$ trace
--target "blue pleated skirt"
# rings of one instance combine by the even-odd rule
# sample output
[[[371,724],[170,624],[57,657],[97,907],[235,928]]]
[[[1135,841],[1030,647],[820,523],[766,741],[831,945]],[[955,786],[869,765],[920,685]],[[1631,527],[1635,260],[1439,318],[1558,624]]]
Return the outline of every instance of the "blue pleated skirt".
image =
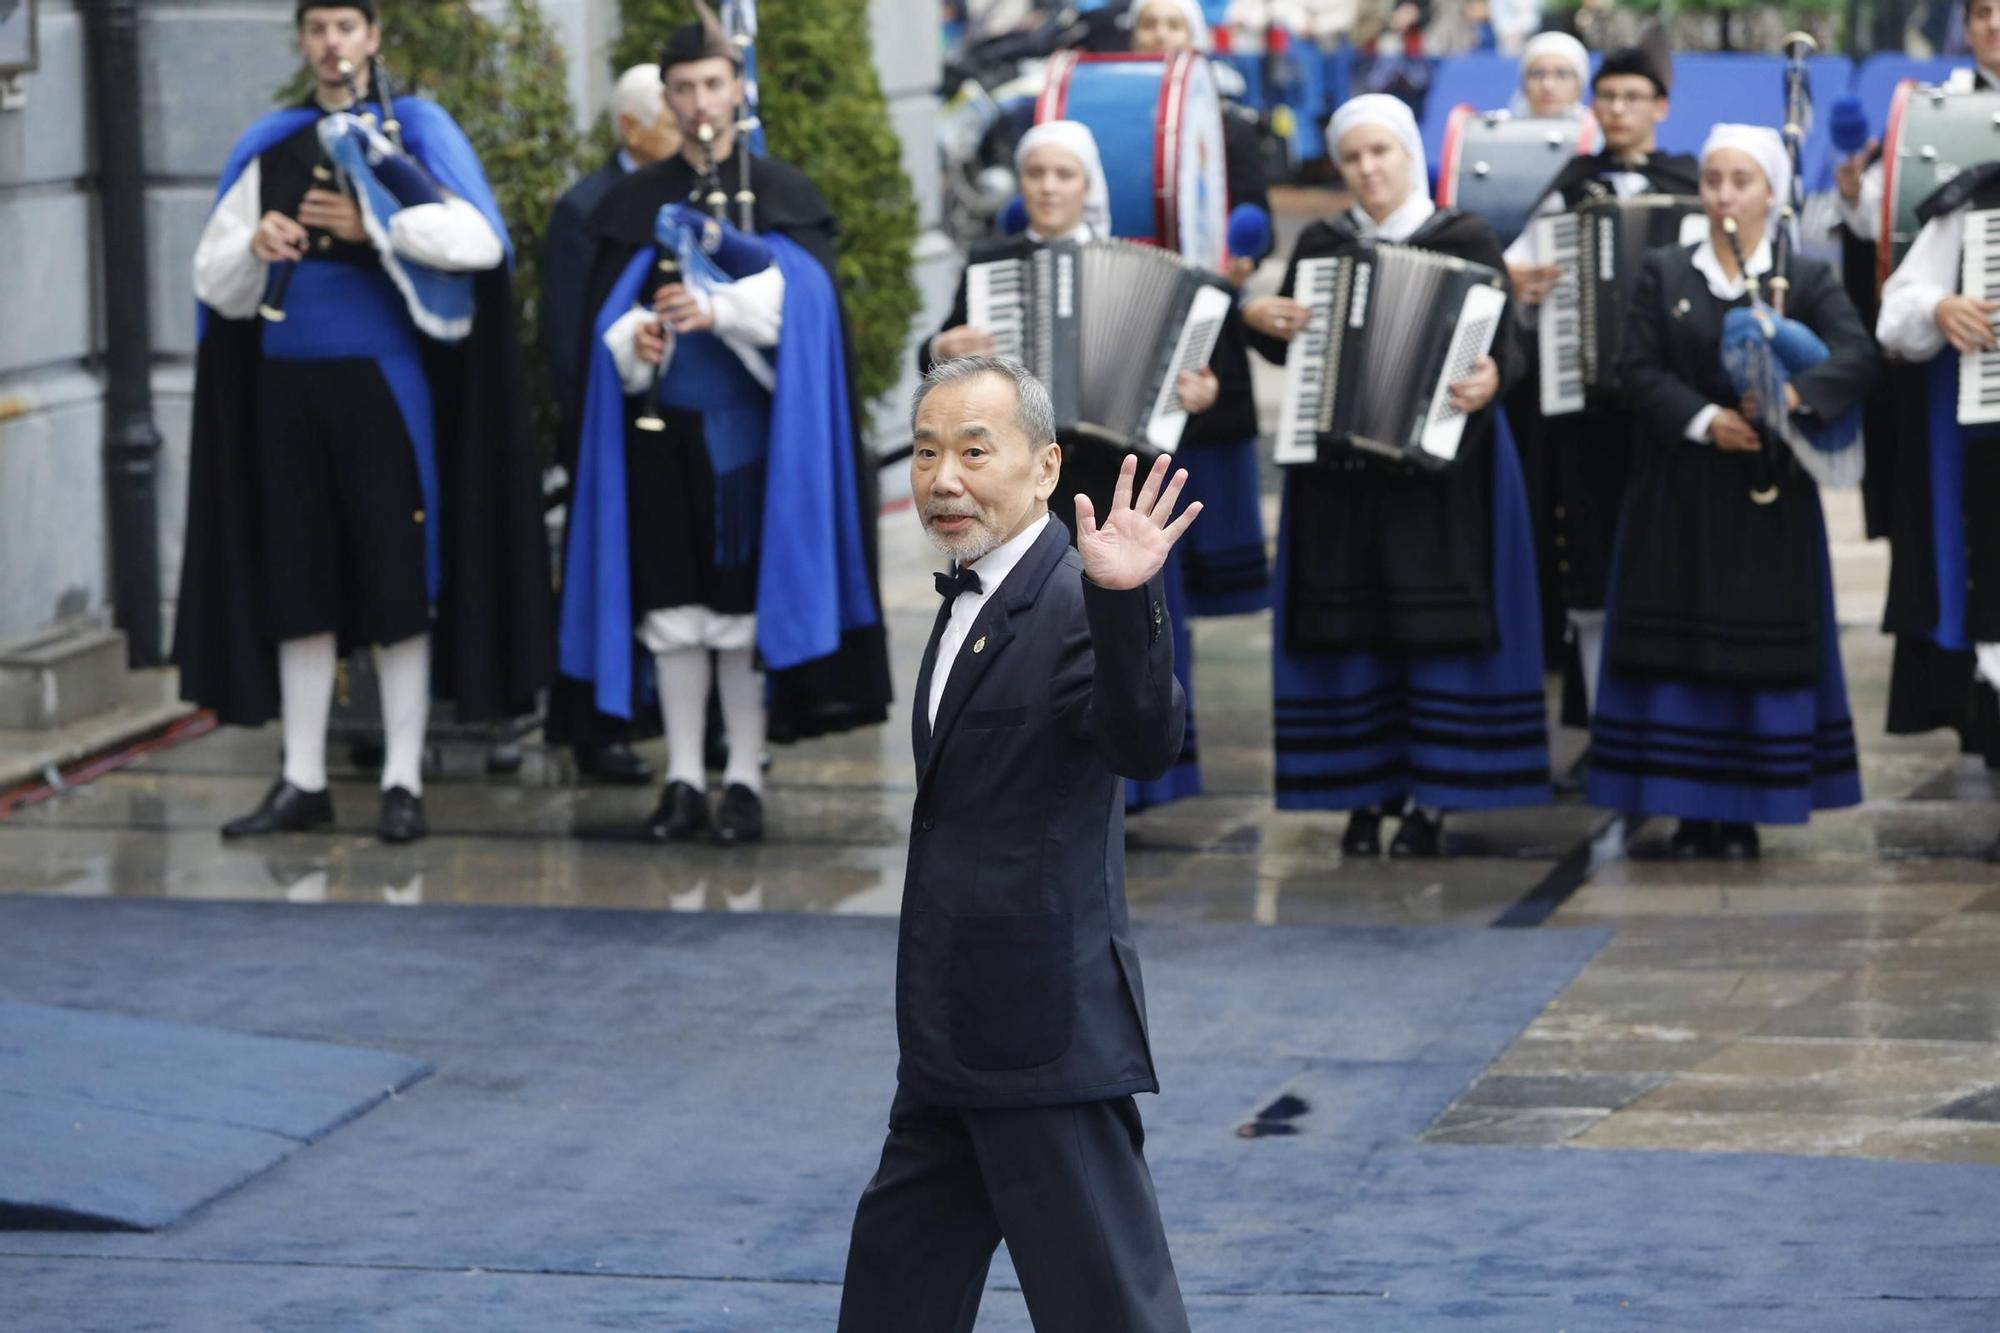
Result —
[[[1492,446],[1492,600],[1500,647],[1488,653],[1454,656],[1408,655],[1384,652],[1297,654],[1287,651],[1287,583],[1293,524],[1292,488],[1287,487],[1280,523],[1273,646],[1277,806],[1282,809],[1351,809],[1413,798],[1419,804],[1442,809],[1479,809],[1545,803],[1551,799],[1538,587],[1527,500],[1513,441],[1497,414]]]
[[[1257,442],[1254,438],[1230,444],[1206,444],[1185,448],[1176,460],[1189,469],[1182,504],[1202,502],[1203,513],[1175,549],[1183,555],[1183,573],[1189,613],[1198,616],[1238,615],[1264,610],[1271,605],[1271,580],[1260,501],[1261,487]]]
[[[1126,780],[1126,808],[1130,813],[1198,794],[1202,791],[1194,707],[1193,660],[1187,592],[1180,544],[1171,552],[1162,571],[1166,607],[1173,637],[1175,675],[1182,687],[1186,703],[1186,722],[1181,754],[1171,769],[1159,778],[1144,781]],[[1189,530],[1191,535],[1207,519],[1206,511]]]
[[[1813,685],[1784,688],[1760,688],[1634,677],[1611,666],[1617,631],[1616,607],[1610,607],[1606,660],[1592,723],[1588,796],[1592,803],[1623,811],[1760,824],[1805,824],[1812,811],[1856,805],[1862,800],[1856,746],[1844,679],[1823,518],[1815,511],[1818,577],[1820,671]]]

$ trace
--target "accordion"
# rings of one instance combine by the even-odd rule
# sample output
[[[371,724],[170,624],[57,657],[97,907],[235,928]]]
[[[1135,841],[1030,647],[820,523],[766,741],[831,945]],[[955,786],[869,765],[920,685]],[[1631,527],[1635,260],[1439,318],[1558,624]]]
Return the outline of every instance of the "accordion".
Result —
[[[1534,224],[1541,256],[1564,270],[1544,301],[1538,321],[1541,411],[1545,417],[1581,412],[1592,395],[1615,392],[1625,322],[1643,259],[1652,248],[1684,241],[1684,225],[1691,218],[1706,228],[1698,199],[1684,196],[1642,195],[1590,200],[1571,212],[1538,218]]]
[[[1500,274],[1490,267],[1408,246],[1365,242],[1348,255],[1299,261],[1293,297],[1313,312],[1286,355],[1282,414],[1274,446],[1274,461],[1281,465],[1309,464],[1343,446],[1440,469],[1456,459],[1467,418],[1449,400],[1449,386],[1470,374],[1476,362],[1490,351],[1504,315],[1507,298]]]
[[[1960,294],[1978,299],[1993,299],[2000,290],[2000,210],[1968,210],[1962,215],[1963,239]],[[2000,420],[2000,351],[1987,351],[1959,356],[1957,419],[1961,425],[1989,424]]]
[[[967,322],[988,331],[996,341],[996,354],[1022,362],[1049,390],[1059,435],[1127,449],[1136,447],[1171,453],[1177,446],[1188,415],[1180,403],[1176,383],[1179,374],[1206,366],[1234,300],[1232,289],[1221,277],[1204,273],[1163,249],[1115,240],[1083,243],[1021,244],[1021,254],[973,263],[966,268]]]

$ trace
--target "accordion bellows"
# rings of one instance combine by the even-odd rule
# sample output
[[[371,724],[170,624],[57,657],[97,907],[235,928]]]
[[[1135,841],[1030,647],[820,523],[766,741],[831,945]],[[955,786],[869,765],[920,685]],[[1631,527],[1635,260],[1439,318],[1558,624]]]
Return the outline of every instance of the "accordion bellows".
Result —
[[[1187,418],[1175,388],[1178,375],[1207,365],[1234,299],[1222,277],[1200,271],[1167,250],[1120,241],[1093,241],[1085,244],[1024,242],[1020,254],[972,264],[967,269],[967,320],[993,335],[999,355],[1023,362],[1050,391],[1059,436],[1094,440],[1121,449],[1137,447],[1171,453],[1177,446]]]

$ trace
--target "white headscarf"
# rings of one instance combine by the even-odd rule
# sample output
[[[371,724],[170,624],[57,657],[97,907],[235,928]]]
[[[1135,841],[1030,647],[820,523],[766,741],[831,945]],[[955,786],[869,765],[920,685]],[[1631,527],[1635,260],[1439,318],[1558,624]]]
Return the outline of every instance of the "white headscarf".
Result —
[[[1770,127],[1718,122],[1711,130],[1701,150],[1700,159],[1704,164],[1710,154],[1718,149],[1734,149],[1744,152],[1756,162],[1766,177],[1771,191],[1771,210],[1773,214],[1789,197],[1791,182],[1790,156],[1779,133]]]
[[[1140,0],[1131,11],[1134,28],[1145,7],[1155,4],[1165,4],[1177,9],[1182,13],[1191,37],[1193,50],[1205,54],[1211,53],[1213,49],[1213,36],[1203,10],[1195,0]]]
[[[1095,138],[1090,129],[1079,121],[1060,120],[1037,124],[1024,135],[1016,146],[1015,163],[1017,175],[1023,170],[1027,156],[1035,148],[1053,143],[1071,152],[1082,163],[1088,182],[1081,221],[1098,237],[1108,238],[1112,235],[1108,185]]]
[[[1391,132],[1405,149],[1413,163],[1412,189],[1421,191],[1427,178],[1427,164],[1421,136],[1415,117],[1406,103],[1388,94],[1364,94],[1352,98],[1341,106],[1329,121],[1325,134],[1327,150],[1337,161],[1340,141],[1350,130],[1362,125],[1377,125]]]
[[[1521,83],[1525,86],[1526,74],[1532,63],[1545,56],[1561,57],[1572,66],[1576,74],[1578,86],[1578,98],[1581,99],[1590,82],[1589,58],[1587,50],[1579,40],[1566,33],[1550,31],[1538,34],[1527,42],[1522,51],[1519,64]]]

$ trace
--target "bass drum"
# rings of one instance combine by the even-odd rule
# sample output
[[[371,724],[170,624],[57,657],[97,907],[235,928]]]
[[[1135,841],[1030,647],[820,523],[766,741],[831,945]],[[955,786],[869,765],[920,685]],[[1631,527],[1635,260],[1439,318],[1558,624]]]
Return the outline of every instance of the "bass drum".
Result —
[[[1480,112],[1467,103],[1453,108],[1443,138],[1434,202],[1480,216],[1490,224],[1504,249],[1524,231],[1532,211],[1573,156],[1597,151],[1602,139],[1595,120],[1587,115],[1577,118],[1518,118],[1505,111]]]
[[[1915,240],[1920,227],[1916,207],[1962,170],[2000,159],[2000,92],[1982,92],[1921,85],[1914,79],[1901,82],[1894,93],[1883,141],[1882,159],[1884,174],[1881,224],[1878,243],[1878,285],[1885,281]]]
[[[1227,200],[1221,102],[1210,63],[1197,53],[1185,52],[1168,57],[1125,53],[1093,54],[1061,52],[1049,61],[1044,88],[1036,103],[1035,122],[1074,119],[1092,130],[1108,181],[1113,236],[1153,243],[1175,251],[1202,269],[1219,270],[1225,260]]]

